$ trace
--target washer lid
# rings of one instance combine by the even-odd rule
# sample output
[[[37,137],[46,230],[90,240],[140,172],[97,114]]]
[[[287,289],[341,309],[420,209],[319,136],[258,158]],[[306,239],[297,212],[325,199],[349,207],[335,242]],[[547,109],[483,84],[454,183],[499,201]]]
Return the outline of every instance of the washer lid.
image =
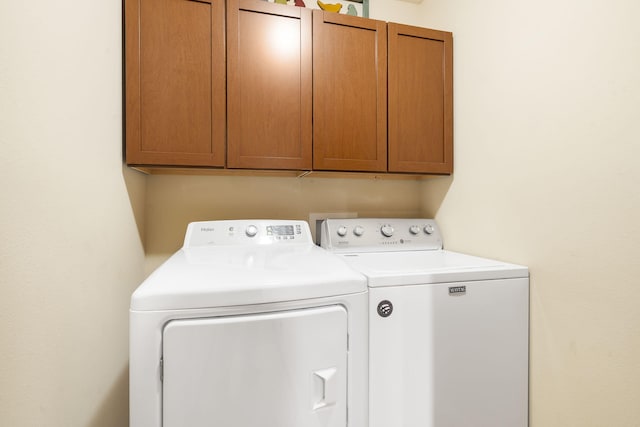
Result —
[[[205,308],[268,303],[326,297],[363,292],[367,290],[365,277],[349,268],[342,258],[311,244],[307,245],[266,245],[225,247],[209,246],[186,248],[181,249],[149,276],[132,295],[131,310],[163,310]]]
[[[370,287],[428,284],[439,283],[528,277],[528,271],[527,267],[502,262],[443,250],[425,250],[420,251],[385,252],[371,253],[352,253],[340,255],[353,267],[368,277]]]

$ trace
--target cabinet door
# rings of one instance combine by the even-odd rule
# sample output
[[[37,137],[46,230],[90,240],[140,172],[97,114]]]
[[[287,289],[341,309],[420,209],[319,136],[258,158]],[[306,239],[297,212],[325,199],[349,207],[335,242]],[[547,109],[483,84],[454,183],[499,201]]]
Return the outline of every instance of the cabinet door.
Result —
[[[224,0],[125,0],[126,74],[126,159],[128,164],[152,165],[224,166],[225,107]]]
[[[389,67],[389,106],[388,118],[389,134],[389,172],[439,173],[444,174],[451,173],[453,168],[453,150],[452,33],[389,23],[389,49],[388,53]]]
[[[166,325],[163,332],[163,427],[260,427],[347,427],[347,313],[341,305],[271,313],[211,318],[173,320]]]
[[[312,122],[311,10],[298,7],[292,7],[255,0],[229,0],[227,4],[228,94],[228,112],[227,167],[233,168],[276,169],[311,169]]]
[[[387,34],[385,22],[313,10],[313,54],[314,126],[313,135],[314,169],[323,170],[358,171],[385,171],[387,167],[386,137],[387,95]]]

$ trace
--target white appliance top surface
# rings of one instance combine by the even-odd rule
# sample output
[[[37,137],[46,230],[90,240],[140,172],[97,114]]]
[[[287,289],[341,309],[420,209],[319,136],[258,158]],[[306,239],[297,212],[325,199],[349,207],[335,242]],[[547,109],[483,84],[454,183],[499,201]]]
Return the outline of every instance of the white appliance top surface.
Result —
[[[369,252],[340,254],[350,265],[367,276],[371,287],[428,284],[469,281],[528,277],[528,271],[527,267],[502,262],[444,250],[420,250],[416,251],[378,252]]]
[[[323,247],[341,256],[353,267],[367,276],[370,287],[402,285],[411,285],[524,277],[528,277],[527,267],[505,263],[444,250],[442,237],[438,225],[433,219],[417,218],[350,218],[346,219],[328,219],[323,222],[321,240]]]
[[[131,310],[161,310],[207,308],[289,301],[350,294],[366,291],[366,278],[348,267],[342,258],[313,245],[307,223],[303,221],[214,221],[189,224],[184,247],[175,254],[148,277],[132,295]],[[283,228],[292,224],[296,234],[291,236],[291,228]],[[257,233],[249,238],[245,230]],[[216,235],[224,231],[224,238]]]

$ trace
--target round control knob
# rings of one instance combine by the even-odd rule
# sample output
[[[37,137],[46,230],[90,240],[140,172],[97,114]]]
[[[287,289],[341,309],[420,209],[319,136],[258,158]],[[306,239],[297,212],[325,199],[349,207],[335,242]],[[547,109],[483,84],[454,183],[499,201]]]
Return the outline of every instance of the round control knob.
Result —
[[[347,233],[347,227],[343,226],[339,226],[341,227],[338,227],[337,232],[338,236],[343,237],[345,237]]]
[[[424,232],[429,235],[433,233],[434,232],[434,228],[433,225],[429,224],[428,224],[424,226]]]
[[[420,230],[420,227],[416,225],[414,225],[410,227],[409,230],[412,235],[416,235],[419,234]]]
[[[359,237],[363,235],[365,230],[364,229],[362,226],[356,226],[353,231],[353,233],[354,235]]]
[[[258,232],[258,228],[254,225],[250,225],[246,228],[245,232],[248,237],[254,237]]]
[[[383,236],[388,237],[392,237],[394,233],[394,230],[392,226],[388,224],[384,225],[383,225],[380,230]]]

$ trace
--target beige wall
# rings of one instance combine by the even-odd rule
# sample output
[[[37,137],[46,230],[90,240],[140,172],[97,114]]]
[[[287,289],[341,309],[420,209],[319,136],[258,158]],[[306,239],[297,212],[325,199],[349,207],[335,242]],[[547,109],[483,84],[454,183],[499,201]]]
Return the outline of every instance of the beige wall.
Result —
[[[531,427],[636,427],[640,425],[640,284],[640,190],[640,169],[637,165],[640,154],[640,2],[615,0],[605,2],[492,0],[480,2],[457,0],[426,0],[424,25],[439,25],[454,31],[455,141],[455,176],[423,183],[424,213],[439,219],[448,248],[526,264],[531,267]]]
[[[0,1],[0,425],[10,427],[122,427],[128,424],[128,309],[130,294],[143,276],[144,255],[141,240],[144,200],[144,178],[122,168],[121,83],[121,8],[119,0],[97,2],[60,0],[52,1]]]
[[[443,227],[447,248],[528,264],[532,273],[532,427],[635,426],[639,425],[640,323],[638,275],[640,192],[634,187],[640,180],[634,161],[639,157],[640,57],[639,5],[634,1],[585,2],[424,0],[422,4],[387,0],[372,1],[371,17],[454,31],[456,175],[422,182],[360,179],[145,176],[121,167],[121,2],[58,1],[0,2],[0,183],[0,351],[0,426],[127,426],[127,310],[130,293],[146,272],[180,246],[186,223],[193,220],[240,217],[307,218],[310,212],[351,211],[362,215],[435,215]]]

